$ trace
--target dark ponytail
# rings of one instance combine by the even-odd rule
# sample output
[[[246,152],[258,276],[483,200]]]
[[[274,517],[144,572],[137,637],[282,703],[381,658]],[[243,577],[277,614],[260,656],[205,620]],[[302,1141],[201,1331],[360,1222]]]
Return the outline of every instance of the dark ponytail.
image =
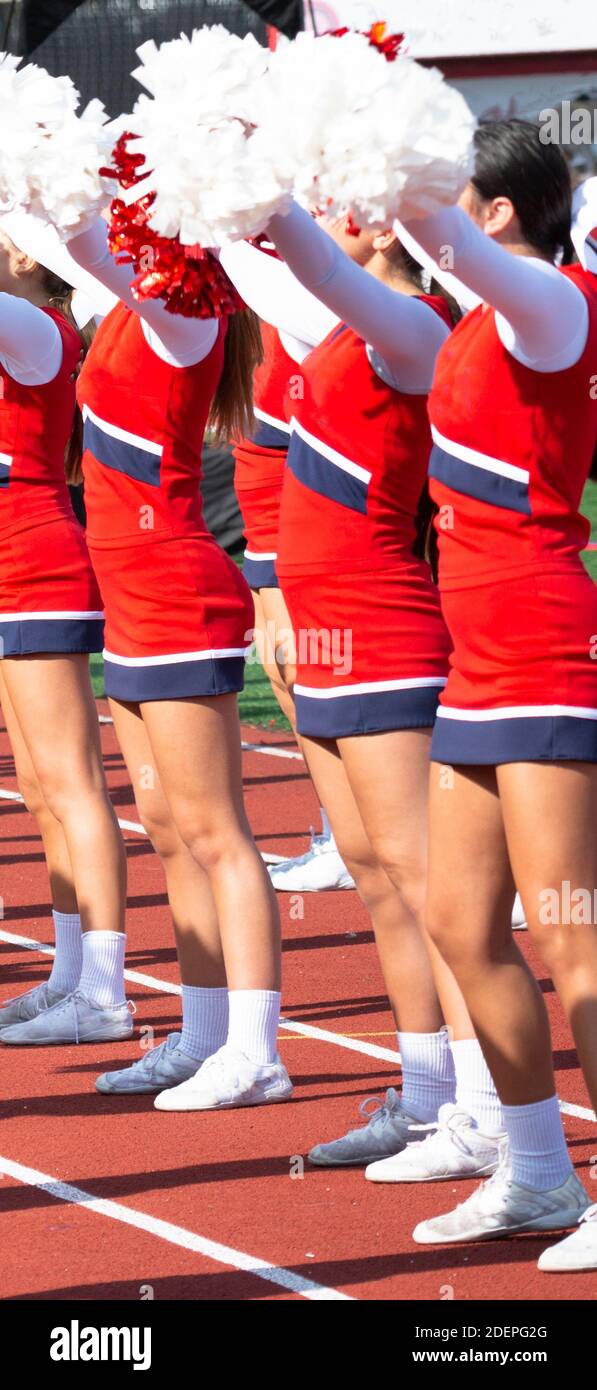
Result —
[[[77,332],[81,343],[81,357],[79,361],[79,370],[93,340],[95,329],[94,319],[82,329],[77,325],[72,308],[73,288],[51,271],[44,270],[44,288],[49,298],[49,305],[60,312]],[[80,408],[76,404],[71,433],[65,452],[65,474],[67,483],[73,488],[82,482],[81,464],[83,453],[83,420]]]
[[[427,479],[420,495],[415,516],[415,538],[412,548],[412,553],[416,558],[425,560],[430,566],[434,582],[437,583],[438,575],[438,545],[434,522],[439,509],[431,498]]]
[[[474,174],[471,183],[482,200],[488,201],[500,196],[507,196],[514,206],[524,240],[542,256],[554,261],[561,252],[569,253],[572,191],[568,165],[559,146],[542,140],[540,126],[515,117],[507,120],[485,121],[478,125],[474,139],[476,154]]]

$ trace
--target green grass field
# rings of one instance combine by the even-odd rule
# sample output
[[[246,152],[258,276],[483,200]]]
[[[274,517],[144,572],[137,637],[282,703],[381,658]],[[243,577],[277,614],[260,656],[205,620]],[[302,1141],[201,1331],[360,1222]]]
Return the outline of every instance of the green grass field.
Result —
[[[240,711],[242,722],[264,728],[290,730],[290,725],[282,714],[272,693],[269,682],[259,663],[255,662],[246,666],[245,687],[240,697]],[[597,541],[597,483],[589,481],[586,487],[582,510],[591,522],[591,538]],[[103,663],[100,655],[95,655],[90,658],[92,681],[96,696],[104,695],[103,672]],[[586,567],[597,583],[597,551],[585,554]],[[232,556],[239,565],[242,560],[242,551]]]

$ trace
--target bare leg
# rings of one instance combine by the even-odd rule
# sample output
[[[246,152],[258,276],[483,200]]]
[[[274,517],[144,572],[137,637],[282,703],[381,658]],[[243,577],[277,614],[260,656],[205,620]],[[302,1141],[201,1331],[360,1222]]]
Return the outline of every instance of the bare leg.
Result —
[[[257,653],[271,684],[273,692],[283,713],[296,734],[296,719],[294,701],[292,694],[296,671],[296,657],[294,647],[294,639],[291,622],[281,590],[273,588],[266,588],[254,593],[255,609],[255,637]]]
[[[226,987],[226,978],[217,915],[208,877],[181,839],[162,788],[150,742],[138,705],[111,700],[110,707],[116,732],[129,772],[141,821],[163,865],[173,920],[181,978],[184,984],[205,987]]]
[[[511,937],[511,917],[514,889],[494,768],[454,768],[446,779],[446,769],[433,762],[431,771],[429,888],[427,906],[427,929],[460,985],[502,1103],[515,1106],[543,1100],[555,1094],[549,1027],[544,1002],[536,983]]]
[[[424,873],[424,795],[416,799],[414,807],[409,799],[418,772],[425,785],[426,769],[420,769],[418,748],[411,760],[410,773],[388,764],[391,753],[388,740],[409,739],[409,735],[382,735],[341,741],[340,748],[330,740],[302,740],[308,765],[321,802],[326,806],[341,855],[354,879],[360,896],[371,915],[384,978],[397,1026],[404,1032],[436,1032],[444,1022],[435,991],[428,954],[417,921],[424,886],[416,878]],[[382,824],[396,841],[395,859],[403,855],[404,873],[402,888],[395,886],[383,857]],[[407,747],[400,753],[400,757],[409,762]],[[378,826],[377,844],[370,837]],[[385,770],[379,783],[380,767],[385,761]],[[376,745],[378,736],[385,746]]]
[[[213,698],[148,702],[141,704],[141,712],[150,742],[154,763],[178,833],[209,881],[219,925],[229,990],[280,990],[280,943],[279,920],[274,892],[252,836],[244,808],[242,784],[240,734],[236,697],[231,694]]]
[[[72,870],[75,893],[84,931],[101,930],[123,933],[124,927],[126,884],[126,862],[124,845],[107,791],[102,761],[97,717],[86,655],[54,655],[4,659],[3,668],[5,686],[48,811],[61,826]]]
[[[52,813],[45,800],[6,687],[0,663],[0,701],[14,758],[18,787],[28,810],[36,819],[42,840],[50,884],[53,907],[61,914],[78,914],[78,908],[73,879],[72,868],[62,825]]]
[[[597,885],[597,843],[595,835],[597,800],[597,766],[579,763],[517,763],[498,767],[497,776],[511,863],[524,906],[530,932],[560,997],[571,1026],[593,1108],[597,1111],[597,929],[594,904]]]

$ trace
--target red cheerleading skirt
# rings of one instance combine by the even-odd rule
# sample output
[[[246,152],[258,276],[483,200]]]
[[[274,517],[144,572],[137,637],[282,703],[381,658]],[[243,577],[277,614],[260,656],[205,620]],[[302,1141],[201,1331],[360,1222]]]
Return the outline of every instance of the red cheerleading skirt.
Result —
[[[116,699],[129,702],[213,696],[243,689],[245,654],[252,640],[254,616],[252,595],[237,567],[210,536],[171,536],[144,544],[89,548],[103,597],[106,615],[104,666],[106,693]]]
[[[279,515],[287,448],[266,448],[255,444],[249,440],[243,440],[234,447],[235,467],[234,486],[243,522],[246,544],[242,574],[252,589],[279,586],[275,568],[277,554]]]
[[[389,567],[348,573],[284,574],[280,582],[292,623],[297,653],[297,678],[294,692],[299,733],[309,737],[337,738],[395,730],[431,727],[434,723],[438,699],[447,677],[449,640],[441,614],[437,592],[426,565],[413,558]]]
[[[73,514],[65,511],[41,515],[28,526],[13,530],[3,527],[0,537],[0,658],[49,653],[88,653],[101,651],[103,644],[103,616],[100,592],[92,568],[83,530]]]
[[[432,743],[432,758],[447,764],[495,765],[522,761],[597,761],[597,588],[579,561],[555,568],[547,568],[497,582],[442,592],[442,607],[453,645],[448,682],[442,695]]]

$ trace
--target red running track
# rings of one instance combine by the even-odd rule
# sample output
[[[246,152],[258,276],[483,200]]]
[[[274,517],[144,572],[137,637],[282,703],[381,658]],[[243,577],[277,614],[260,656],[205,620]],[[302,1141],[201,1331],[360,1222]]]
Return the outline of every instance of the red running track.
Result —
[[[383,1186],[367,1184],[359,1170],[300,1170],[300,1159],[315,1141],[336,1136],[359,1121],[358,1102],[399,1082],[399,1069],[383,1052],[397,1046],[367,918],[354,892],[304,896],[304,918],[295,900],[280,896],[284,943],[284,1015],[308,1032],[281,1029],[280,1050],[295,1083],[295,1097],[287,1105],[209,1114],[171,1115],[155,1112],[150,1097],[101,1098],[92,1087],[97,1072],[133,1061],[139,1054],[139,1035],[128,1044],[47,1049],[0,1049],[0,1209],[9,1215],[0,1255],[0,1291],[2,1298],[251,1300],[264,1299],[589,1299],[597,1297],[597,1275],[540,1275],[535,1264],[546,1238],[524,1237],[445,1250],[415,1247],[410,1234],[417,1220],[452,1206],[471,1192],[472,1183]],[[49,956],[21,945],[21,939],[51,942],[51,920],[43,856],[34,823],[21,804],[1,799],[0,888],[4,906],[0,932],[0,997],[5,998],[42,980],[49,971]],[[139,1027],[152,1027],[158,1042],[179,1020],[179,999],[163,985],[176,985],[177,973],[161,868],[143,836],[125,831],[129,860],[128,969],[150,976],[157,984],[129,983]],[[261,850],[287,854],[306,848],[305,829],[317,814],[314,796],[301,761],[246,752],[244,770],[249,813]],[[569,1105],[591,1112],[560,1008],[522,933],[518,938],[542,982],[553,1025],[559,1095]],[[565,1123],[574,1162],[589,1191],[597,1170],[597,1124],[567,1113]],[[119,817],[138,820],[112,727],[104,726],[102,735],[111,790]],[[14,790],[14,771],[4,732],[0,734],[0,789]],[[284,735],[244,730],[246,740],[291,749]],[[308,1035],[309,1027],[333,1034],[331,1039]],[[382,1048],[381,1056],[359,1049]]]

